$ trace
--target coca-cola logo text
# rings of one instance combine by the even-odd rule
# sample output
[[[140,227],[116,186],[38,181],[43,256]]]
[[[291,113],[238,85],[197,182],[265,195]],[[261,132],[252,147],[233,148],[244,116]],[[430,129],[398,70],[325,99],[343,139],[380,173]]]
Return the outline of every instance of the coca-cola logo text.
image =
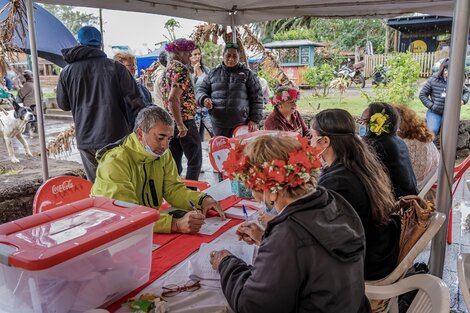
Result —
[[[53,185],[52,188],[52,193],[55,194],[66,191],[67,190],[74,188],[74,186],[71,180],[67,180],[62,183],[63,184],[57,185]]]

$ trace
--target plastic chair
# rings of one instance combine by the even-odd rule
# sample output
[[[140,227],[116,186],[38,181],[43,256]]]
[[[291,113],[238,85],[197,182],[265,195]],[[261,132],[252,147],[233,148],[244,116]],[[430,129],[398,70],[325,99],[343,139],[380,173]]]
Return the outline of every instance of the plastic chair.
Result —
[[[467,309],[470,308],[470,292],[469,288],[470,278],[470,253],[465,253],[459,255],[457,262],[457,269],[459,286],[461,290]]]
[[[93,183],[80,177],[72,176],[58,176],[49,179],[39,187],[35,195],[33,202],[33,214],[35,214],[49,210],[65,204],[68,204],[89,197]]]
[[[439,230],[445,221],[445,214],[439,212],[435,212],[431,218],[430,222],[428,227],[412,248],[404,258],[397,266],[392,273],[385,277],[381,279],[372,281],[365,281],[366,285],[372,286],[379,286],[390,285],[403,278],[407,271],[413,264],[417,256],[423,251]]]
[[[366,295],[369,299],[379,300],[393,298],[394,300],[398,296],[413,290],[419,290],[406,313],[438,313],[449,312],[450,308],[450,298],[449,291],[445,283],[440,278],[427,274],[419,274],[408,277],[390,285],[382,286],[376,286],[366,285],[365,289]],[[398,308],[397,301],[393,301],[389,312],[394,313],[398,313]]]

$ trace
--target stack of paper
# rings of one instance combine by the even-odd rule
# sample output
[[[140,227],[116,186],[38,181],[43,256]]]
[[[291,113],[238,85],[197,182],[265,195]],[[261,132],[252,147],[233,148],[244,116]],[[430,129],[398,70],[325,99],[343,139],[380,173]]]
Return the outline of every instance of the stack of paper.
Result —
[[[242,219],[246,219],[246,217],[243,211],[241,206],[234,206],[225,211],[225,216],[228,218]],[[247,212],[248,220],[250,220],[253,214],[255,214],[257,211],[253,209],[246,207],[245,207]]]
[[[195,280],[220,280],[220,276],[218,272],[212,269],[212,265],[210,263],[210,254],[212,251],[227,250],[247,263],[247,264],[252,265],[256,246],[244,244],[236,244],[230,245],[222,244],[202,243],[200,248],[197,253],[189,262],[189,267],[190,279]]]

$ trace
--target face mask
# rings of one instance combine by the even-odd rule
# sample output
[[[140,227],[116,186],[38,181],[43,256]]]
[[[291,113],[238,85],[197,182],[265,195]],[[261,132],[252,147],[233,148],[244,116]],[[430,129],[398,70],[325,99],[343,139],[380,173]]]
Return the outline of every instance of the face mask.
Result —
[[[321,151],[318,155],[319,159],[320,157],[321,168],[325,168],[329,166],[326,160],[324,159],[323,155],[324,151],[329,147],[327,147]]]
[[[265,212],[270,215],[274,216],[278,215],[278,211],[274,208],[274,206],[270,209],[267,204],[266,197],[265,193],[263,191],[263,201],[264,209],[263,207],[264,212]]]
[[[168,149],[165,150],[162,154],[158,154],[153,151],[147,143],[144,136],[144,140],[145,144],[144,147],[145,151],[153,157],[158,160],[159,159],[167,153]]]
[[[363,124],[359,124],[358,129],[358,135],[361,137],[365,137],[368,131],[367,126]]]

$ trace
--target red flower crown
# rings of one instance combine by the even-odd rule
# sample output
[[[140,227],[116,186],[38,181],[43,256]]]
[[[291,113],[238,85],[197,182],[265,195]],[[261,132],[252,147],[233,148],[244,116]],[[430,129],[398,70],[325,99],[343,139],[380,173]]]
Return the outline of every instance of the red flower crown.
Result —
[[[302,149],[290,152],[288,161],[278,159],[260,164],[253,163],[244,153],[245,144],[238,143],[233,150],[229,152],[227,160],[223,164],[224,171],[227,173],[230,179],[236,179],[242,182],[249,188],[256,191],[270,191],[275,193],[283,189],[287,186],[294,187],[301,185],[311,180],[312,176],[316,175],[321,165],[318,155],[319,153],[318,149],[310,146],[306,138],[300,136],[296,139],[302,144]]]
[[[271,102],[273,106],[280,104],[280,103],[292,100],[292,101],[296,101],[300,98],[300,94],[299,90],[293,87],[287,85],[283,85],[276,88],[274,92],[274,96],[271,98]]]

